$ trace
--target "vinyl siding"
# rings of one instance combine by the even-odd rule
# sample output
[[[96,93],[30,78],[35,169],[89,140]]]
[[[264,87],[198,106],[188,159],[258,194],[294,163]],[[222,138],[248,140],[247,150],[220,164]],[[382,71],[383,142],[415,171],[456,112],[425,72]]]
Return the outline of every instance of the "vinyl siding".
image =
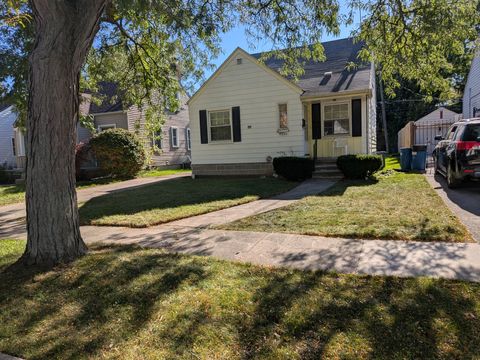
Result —
[[[304,156],[304,135],[302,127],[302,104],[300,98],[300,94],[282,80],[272,74],[240,51],[236,51],[223,66],[221,70],[195,96],[189,104],[192,145],[192,164],[250,163],[265,162],[268,156],[275,157],[285,155]],[[199,110],[208,110],[230,109],[236,106],[240,106],[241,142],[216,143],[200,144]],[[278,104],[287,103],[288,123],[289,131],[285,136],[277,133],[279,126],[279,115]],[[237,64],[237,58],[242,58],[242,64]]]
[[[480,109],[480,49],[477,54],[472,63],[470,71],[465,89],[463,101],[463,118],[469,118],[473,117],[473,107]],[[480,113],[477,112],[476,116],[480,118]]]
[[[184,98],[181,106],[178,112],[169,114],[162,128],[162,148],[160,152],[152,156],[153,163],[157,166],[180,165],[189,161],[191,154],[190,150],[187,149],[186,130],[189,126],[189,114],[188,107],[186,104],[186,98]],[[178,147],[176,148],[172,147],[172,143],[170,137],[171,133],[170,131],[171,127],[178,127]]]
[[[16,119],[16,115],[13,111],[13,107],[9,107],[0,113],[0,166],[5,164],[10,167],[11,166],[15,167],[16,163],[15,158],[13,150],[12,139],[14,136],[14,123]]]

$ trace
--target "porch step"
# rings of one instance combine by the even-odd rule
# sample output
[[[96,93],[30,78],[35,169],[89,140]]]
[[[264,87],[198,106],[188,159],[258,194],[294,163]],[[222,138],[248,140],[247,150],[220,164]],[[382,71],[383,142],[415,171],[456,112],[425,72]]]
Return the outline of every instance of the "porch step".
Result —
[[[343,174],[341,172],[337,167],[336,163],[336,159],[324,159],[315,163],[315,170],[312,175],[312,178],[317,179],[339,180],[343,178]]]

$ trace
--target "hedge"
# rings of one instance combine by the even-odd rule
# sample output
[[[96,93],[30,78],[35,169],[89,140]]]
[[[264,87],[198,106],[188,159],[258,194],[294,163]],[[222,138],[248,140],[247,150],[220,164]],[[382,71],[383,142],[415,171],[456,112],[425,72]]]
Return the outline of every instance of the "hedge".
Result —
[[[312,177],[312,173],[314,169],[314,163],[312,159],[299,157],[278,157],[273,159],[273,166],[276,174],[280,175],[288,180],[295,181],[299,181],[307,179]]]
[[[146,159],[146,155],[144,147],[140,139],[134,134],[124,129],[109,129],[96,134],[90,141],[90,145],[101,169],[105,170],[106,174],[116,177],[125,178],[130,178],[135,176],[144,166]]]
[[[381,156],[377,155],[344,155],[337,158],[337,166],[342,172],[346,178],[353,179],[364,179],[371,175],[375,172],[379,170],[383,167],[383,161]]]

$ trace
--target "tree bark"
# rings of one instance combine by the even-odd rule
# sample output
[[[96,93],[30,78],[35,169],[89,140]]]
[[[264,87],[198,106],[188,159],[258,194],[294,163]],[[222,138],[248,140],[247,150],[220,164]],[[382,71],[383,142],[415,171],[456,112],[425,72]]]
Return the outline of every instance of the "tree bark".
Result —
[[[75,148],[79,106],[79,75],[87,53],[98,30],[101,15],[108,0],[31,0],[31,5],[35,27],[35,44],[29,59],[30,64],[29,93],[27,128],[26,202],[27,216],[27,247],[22,259],[26,264],[51,265],[70,261],[86,253],[87,248],[81,237],[75,185]]]

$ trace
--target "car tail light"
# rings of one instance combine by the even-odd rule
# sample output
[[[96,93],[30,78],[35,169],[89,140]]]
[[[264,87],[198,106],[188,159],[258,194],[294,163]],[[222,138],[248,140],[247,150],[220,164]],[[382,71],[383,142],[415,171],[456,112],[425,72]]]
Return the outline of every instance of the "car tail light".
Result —
[[[463,172],[466,173],[471,174],[469,173],[473,173],[476,171],[472,169],[464,169]]]
[[[478,147],[480,150],[480,142],[474,141],[457,141],[456,144],[456,149],[461,151],[462,150],[467,151]]]

